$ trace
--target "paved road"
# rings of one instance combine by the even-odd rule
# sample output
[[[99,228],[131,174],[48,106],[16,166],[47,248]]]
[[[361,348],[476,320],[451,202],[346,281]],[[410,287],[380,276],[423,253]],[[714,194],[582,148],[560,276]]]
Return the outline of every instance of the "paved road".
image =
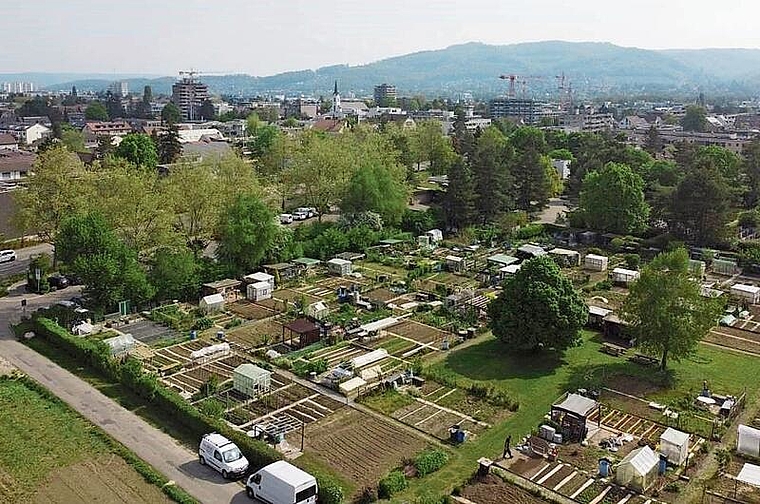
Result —
[[[53,251],[53,246],[49,244],[42,244],[17,250],[17,260],[13,262],[9,262],[0,264],[0,278],[16,274],[25,272],[29,265],[31,258],[43,253],[52,255]]]
[[[20,317],[20,294],[0,299],[0,355],[16,367],[44,386],[96,425],[137,454],[141,458],[182,487],[201,502],[211,504],[250,503],[239,483],[225,481],[217,473],[199,464],[196,453],[186,448],[170,437],[119,405],[82,380],[15,340],[7,321],[16,322]],[[74,295],[72,289],[40,296],[22,296],[28,299],[28,309],[49,305]]]

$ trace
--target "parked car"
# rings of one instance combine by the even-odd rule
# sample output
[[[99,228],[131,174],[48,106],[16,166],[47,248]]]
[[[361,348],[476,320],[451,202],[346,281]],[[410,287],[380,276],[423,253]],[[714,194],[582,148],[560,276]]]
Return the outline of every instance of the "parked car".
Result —
[[[204,434],[199,446],[199,462],[203,465],[208,465],[221,473],[225,479],[242,476],[248,469],[249,464],[247,459],[243,455],[237,446],[228,439],[220,434],[215,433]]]
[[[309,217],[308,213],[296,211],[293,215],[294,220],[296,220],[300,221],[305,220]]]
[[[283,224],[288,224],[292,223],[294,218],[292,214],[280,214],[279,219],[280,217],[280,223]]]
[[[0,263],[11,262],[16,261],[17,259],[17,255],[15,251],[13,250],[0,250]]]
[[[51,289],[55,289],[59,290],[67,288],[70,285],[68,279],[64,276],[59,274],[55,274],[47,277],[48,284]]]
[[[273,504],[316,504],[318,489],[316,480],[313,476],[285,461],[278,461],[264,467],[249,477],[246,483],[246,493],[250,498]]]
[[[307,215],[307,218],[311,218],[319,215],[315,207],[300,207],[296,209],[296,213],[303,213]]]

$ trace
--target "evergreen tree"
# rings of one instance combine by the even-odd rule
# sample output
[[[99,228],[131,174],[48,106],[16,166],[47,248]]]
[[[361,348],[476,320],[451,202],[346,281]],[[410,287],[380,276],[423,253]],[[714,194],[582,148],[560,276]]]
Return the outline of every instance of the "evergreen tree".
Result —
[[[182,146],[179,140],[178,128],[175,124],[171,124],[166,132],[154,138],[157,148],[159,160],[159,163],[166,164],[175,162],[182,154]]]
[[[647,136],[644,147],[646,151],[650,153],[653,157],[661,153],[664,146],[664,142],[661,137],[656,127],[653,124],[648,131]]]
[[[547,151],[547,146],[542,130],[532,128],[521,128],[515,131],[510,138],[516,152],[516,161],[512,166],[512,173],[514,177],[517,206],[521,209],[528,210],[534,207],[542,207],[549,198],[551,191],[551,182],[548,175],[546,159],[544,155]]]
[[[508,163],[513,157],[513,151],[508,141],[496,127],[489,127],[479,137],[472,162],[475,193],[477,194],[476,207],[480,222],[484,223],[495,220],[502,213],[510,209],[513,203],[510,188],[512,180],[509,172]]]
[[[449,170],[449,183],[446,192],[444,202],[444,206],[447,224],[448,228],[459,230],[474,222],[476,215],[476,198],[475,187],[471,171],[463,159],[459,158]]]

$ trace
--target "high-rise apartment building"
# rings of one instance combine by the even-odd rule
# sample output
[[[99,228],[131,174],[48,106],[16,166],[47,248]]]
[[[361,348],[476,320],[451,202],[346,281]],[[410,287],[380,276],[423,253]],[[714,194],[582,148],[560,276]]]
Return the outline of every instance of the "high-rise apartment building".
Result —
[[[200,118],[200,109],[203,103],[208,97],[208,89],[207,85],[200,82],[191,77],[184,77],[172,85],[172,101],[181,111],[185,120],[192,121]]]
[[[397,91],[395,85],[384,83],[380,85],[374,87],[374,99],[377,106],[389,106],[395,103],[397,95]]]

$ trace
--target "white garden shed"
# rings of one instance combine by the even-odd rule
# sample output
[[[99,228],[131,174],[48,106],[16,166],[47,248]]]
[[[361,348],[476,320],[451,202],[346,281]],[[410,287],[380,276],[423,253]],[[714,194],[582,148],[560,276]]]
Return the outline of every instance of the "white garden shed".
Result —
[[[622,285],[627,286],[638,279],[640,275],[639,271],[622,268],[614,268],[612,272],[611,278],[614,283]]]
[[[251,284],[262,282],[266,282],[270,284],[270,289],[273,290],[275,289],[275,278],[273,275],[263,272],[257,272],[245,276],[243,279],[246,283]]]
[[[426,232],[425,235],[429,237],[431,244],[436,244],[441,241],[443,240],[443,233],[441,230],[437,229],[433,229]]]
[[[121,334],[117,336],[103,340],[103,341],[109,348],[111,356],[118,357],[129,354],[136,345],[136,341],[132,335],[127,333],[128,334]]]
[[[224,310],[225,302],[225,297],[221,294],[212,294],[204,297],[200,300],[199,307],[201,311],[207,314],[219,312]]]
[[[738,431],[737,452],[741,454],[753,457],[760,457],[760,430],[749,426],[740,424],[738,427]]]
[[[668,428],[660,435],[660,452],[668,457],[668,462],[677,466],[684,464],[688,456],[690,435],[672,428]]]
[[[465,258],[453,255],[449,255],[445,257],[445,262],[447,270],[453,272],[461,272],[465,271]]]
[[[351,274],[352,270],[352,262],[349,260],[338,258],[334,258],[327,261],[327,267],[329,272],[336,275],[343,276]]]
[[[642,492],[649,488],[655,481],[658,475],[659,458],[655,452],[647,446],[633,450],[618,464],[615,476],[615,482],[620,485]]]
[[[608,267],[608,257],[594,254],[587,254],[584,259],[584,268],[588,270],[595,271],[606,271]]]
[[[245,363],[240,365],[233,370],[233,389],[249,397],[254,398],[269,391],[271,383],[271,372],[253,364],[249,363]]]
[[[731,295],[735,297],[745,301],[751,304],[756,304],[760,303],[760,287],[744,284],[739,284],[737,283],[732,286],[730,290]]]
[[[246,289],[247,299],[255,302],[264,300],[272,298],[272,285],[268,282],[264,281],[260,281],[247,285]]]

